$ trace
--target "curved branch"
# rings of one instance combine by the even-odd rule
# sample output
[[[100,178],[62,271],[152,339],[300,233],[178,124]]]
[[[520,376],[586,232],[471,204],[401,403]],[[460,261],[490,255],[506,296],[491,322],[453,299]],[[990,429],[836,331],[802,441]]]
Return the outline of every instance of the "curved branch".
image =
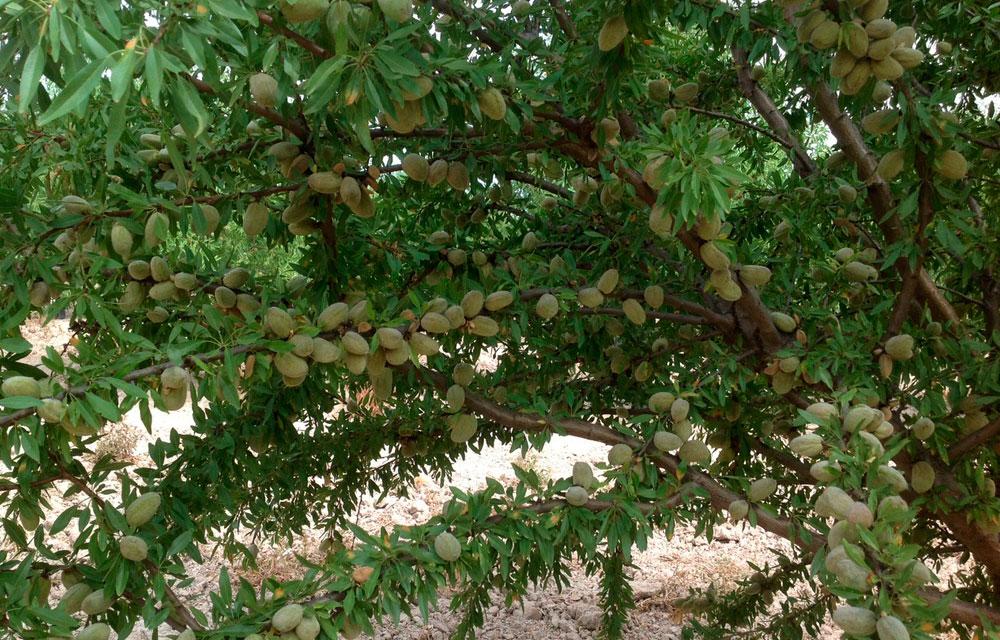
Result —
[[[257,10],[258,19],[274,31],[290,39],[307,51],[323,58],[331,58],[333,55],[323,47],[291,30],[281,26],[276,25],[273,17],[265,12]]]

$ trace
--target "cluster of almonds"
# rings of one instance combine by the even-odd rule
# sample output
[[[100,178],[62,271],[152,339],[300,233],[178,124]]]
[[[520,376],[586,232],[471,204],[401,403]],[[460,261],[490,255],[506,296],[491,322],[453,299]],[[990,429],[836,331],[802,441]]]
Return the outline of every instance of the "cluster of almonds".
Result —
[[[848,1],[849,7],[857,12],[857,18],[840,24],[826,11],[815,8],[799,20],[796,34],[799,42],[808,42],[817,49],[824,50],[840,45],[831,64],[831,77],[841,79],[841,92],[847,95],[854,95],[864,88],[872,76],[882,81],[892,81],[901,77],[906,69],[915,67],[922,62],[924,54],[913,48],[917,33],[910,27],[897,28],[895,23],[884,17],[888,4],[887,0]],[[878,91],[883,95],[887,90],[887,84]]]

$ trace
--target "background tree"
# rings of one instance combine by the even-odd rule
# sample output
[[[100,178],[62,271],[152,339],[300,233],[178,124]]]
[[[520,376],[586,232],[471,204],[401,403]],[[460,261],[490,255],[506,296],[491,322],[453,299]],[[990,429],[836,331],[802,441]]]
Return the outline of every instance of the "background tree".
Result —
[[[617,638],[633,601],[624,570],[650,533],[690,522],[707,537],[724,516],[793,541],[795,552],[730,593],[695,593],[675,604],[694,613],[689,634],[722,638],[762,621],[771,637],[797,638],[829,617],[851,637],[928,638],[953,628],[962,638],[995,634],[1000,620],[1000,504],[995,495],[1000,409],[1000,301],[995,102],[1000,64],[1000,9],[980,3],[870,0],[717,3],[710,0],[603,2],[299,1],[275,6],[248,0],[33,2],[2,1],[1,252],[0,502],[8,551],[0,551],[0,627],[17,637],[97,639],[166,623],[189,638],[356,636],[377,619],[426,614],[441,586],[455,585],[461,635],[473,635],[496,587],[513,598],[535,583],[565,584],[571,559],[600,574],[604,637]],[[402,491],[422,472],[447,477],[455,459],[491,443],[539,449],[557,432],[608,444],[609,464],[598,472],[567,459],[565,477],[546,482],[525,471],[511,490],[492,480],[481,494],[461,494],[425,525],[369,536],[346,519],[363,494]],[[202,543],[253,559],[234,531],[287,539],[309,525],[331,530],[325,563],[303,566],[303,579],[254,589],[222,574],[209,611],[199,611],[175,596]],[[81,462],[111,422],[131,407],[174,409],[196,402],[194,432],[150,445],[151,468]],[[29,367],[19,328],[33,312],[70,315],[76,349]],[[47,494],[82,493],[83,505],[50,515]],[[945,583],[933,572],[956,558],[971,568]],[[76,531],[72,550],[52,545],[62,530]],[[785,596],[796,584],[813,588],[813,597]],[[350,530],[358,542],[345,550],[338,533]]]

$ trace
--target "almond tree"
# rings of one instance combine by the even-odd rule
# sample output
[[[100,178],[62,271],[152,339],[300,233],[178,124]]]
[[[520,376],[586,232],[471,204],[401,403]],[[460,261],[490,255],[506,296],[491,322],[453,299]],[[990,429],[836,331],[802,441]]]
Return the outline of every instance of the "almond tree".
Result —
[[[355,637],[382,621],[425,617],[446,585],[462,618],[456,635],[472,637],[494,597],[512,601],[535,585],[567,585],[572,562],[601,577],[602,637],[619,638],[633,601],[626,571],[649,536],[687,524],[708,538],[725,518],[792,543],[734,591],[696,590],[673,604],[689,613],[689,637],[801,638],[830,619],[852,638],[994,637],[1000,623],[1000,507],[994,482],[1000,429],[1000,301],[996,93],[1000,84],[1000,8],[969,2],[804,1],[516,2],[289,0],[279,6],[249,0],[34,2],[1,1],[0,208],[0,474],[0,629],[6,637],[100,640],[166,624],[185,639]],[[566,459],[563,476],[548,481],[522,469],[513,488],[486,478],[486,491],[456,494],[441,514],[419,526],[367,533],[350,522],[363,495],[406,491],[420,473],[447,479],[456,460],[487,445],[542,449],[556,433],[607,444],[607,465]],[[321,564],[303,563],[301,579],[254,587],[223,572],[206,611],[177,596],[208,547],[253,564],[252,540],[289,541],[309,526],[331,532]],[[144,421],[191,403],[192,432],[152,442],[147,467],[94,456],[107,424],[136,407]],[[32,316],[69,316],[73,347],[30,365],[22,328]]]

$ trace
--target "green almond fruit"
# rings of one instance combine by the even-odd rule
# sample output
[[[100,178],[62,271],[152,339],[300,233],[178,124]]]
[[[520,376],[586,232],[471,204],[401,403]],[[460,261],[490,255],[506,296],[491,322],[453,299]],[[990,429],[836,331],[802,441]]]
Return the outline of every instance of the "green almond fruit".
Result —
[[[73,215],[83,214],[92,211],[92,205],[85,199],[75,195],[67,195],[62,198],[61,203],[66,213]]]
[[[4,397],[21,397],[40,398],[42,389],[37,380],[27,376],[11,376],[3,381],[0,385],[0,391]]]
[[[500,121],[504,119],[507,110],[505,97],[497,88],[488,88],[481,91],[477,94],[477,103],[482,113],[492,120]]]
[[[598,308],[604,301],[604,294],[596,287],[582,288],[578,293],[578,302],[583,306],[591,308]]]
[[[858,13],[862,20],[869,23],[882,18],[886,13],[888,6],[888,0],[869,0],[859,7]]]
[[[651,395],[647,403],[650,410],[658,414],[666,413],[671,410],[672,406],[676,400],[674,394],[662,390]]]
[[[451,324],[445,316],[439,313],[433,312],[428,312],[423,315],[420,323],[422,328],[429,333],[447,333],[451,328]]]
[[[653,444],[656,449],[660,451],[669,452],[676,451],[683,445],[683,441],[676,434],[666,431],[656,431],[653,437]]]
[[[376,330],[376,335],[379,340],[379,344],[386,349],[399,349],[406,345],[403,335],[398,329],[390,327],[383,327]]]
[[[158,282],[162,282],[171,278],[172,270],[168,263],[161,257],[155,256],[150,261],[150,271],[154,280]]]
[[[547,320],[556,316],[559,311],[559,306],[558,299],[553,295],[549,293],[545,293],[540,297],[536,303],[535,310],[537,314],[540,317]]]
[[[890,108],[877,111],[867,115],[862,120],[862,128],[869,133],[878,135],[888,133],[895,129],[900,117],[899,111],[894,108]]]
[[[589,500],[589,493],[583,486],[571,486],[566,491],[565,495],[566,501],[569,505],[579,507],[586,505]]]
[[[629,445],[623,443],[612,446],[610,449],[607,456],[608,462],[612,465],[621,467],[631,463],[633,456],[633,450]]]
[[[169,231],[169,218],[163,213],[158,211],[152,213],[147,219],[144,230],[144,241],[148,247],[153,248],[157,246],[165,239],[166,235]]]
[[[823,448],[823,441],[822,437],[816,434],[805,434],[795,437],[789,442],[789,446],[794,453],[800,456],[808,458],[817,457],[822,454]]]
[[[646,313],[642,306],[637,300],[629,298],[624,301],[622,305],[622,309],[629,321],[636,325],[641,325],[645,323],[646,319]]]
[[[346,353],[357,355],[368,355],[370,348],[366,339],[358,333],[354,331],[347,331],[342,337],[342,343]]]
[[[867,53],[867,57],[875,61],[883,60],[889,56],[897,47],[895,40],[891,37],[871,40],[869,46]]]
[[[291,316],[285,310],[272,306],[267,309],[264,316],[264,324],[267,329],[277,337],[281,339],[285,339],[289,337],[294,326],[294,322]]]
[[[899,334],[888,339],[885,344],[885,352],[895,360],[902,361],[908,360],[913,357],[914,338],[908,334]]]
[[[261,233],[266,227],[269,217],[269,213],[265,203],[256,201],[249,204],[244,212],[243,225],[244,233],[248,236],[255,236]]]
[[[148,296],[152,299],[158,301],[164,301],[170,299],[176,294],[178,290],[174,283],[170,281],[156,283],[148,290]]]
[[[460,162],[452,162],[448,164],[448,170],[446,178],[449,185],[456,191],[468,191],[470,184],[470,179],[468,170],[464,164]]]
[[[810,44],[821,51],[836,46],[840,32],[840,25],[836,22],[832,20],[825,20],[814,29],[810,35]]]
[[[484,301],[484,307],[489,311],[497,311],[503,309],[512,304],[515,298],[514,294],[509,291],[499,291],[489,294]]]
[[[843,605],[834,610],[832,617],[833,622],[849,636],[861,638],[874,635],[877,628],[877,622],[875,614],[871,610],[849,605]]]
[[[880,160],[877,167],[877,172],[885,181],[890,182],[894,180],[903,171],[905,164],[905,152],[901,149],[896,149],[885,154]]]
[[[448,405],[448,410],[452,412],[460,411],[463,407],[465,402],[465,390],[461,385],[453,384],[448,389],[446,393],[446,401]]]
[[[94,623],[83,628],[75,637],[76,640],[108,640],[111,632],[111,627],[104,623]]]
[[[731,521],[735,523],[743,520],[748,515],[750,506],[748,502],[744,500],[738,500],[730,503],[728,507],[728,511]]]
[[[298,604],[292,603],[284,606],[275,613],[271,619],[271,625],[278,633],[284,633],[292,630],[302,621],[304,613],[304,608]]]
[[[837,461],[821,460],[810,466],[810,474],[820,482],[831,482],[840,476],[841,472],[841,467]]]
[[[597,287],[600,292],[606,295],[612,293],[618,285],[620,281],[619,273],[617,269],[611,268],[602,273],[597,283]]]
[[[148,545],[143,539],[137,536],[124,536],[119,541],[119,547],[121,555],[126,559],[135,562],[142,562],[148,557]]]
[[[468,322],[469,329],[473,334],[484,337],[491,337],[496,335],[499,331],[499,325],[495,320],[487,316],[477,316]]]
[[[72,614],[80,611],[84,599],[92,593],[92,588],[83,582],[69,585],[59,602],[59,606],[66,614]]]
[[[273,108],[276,106],[278,91],[278,83],[273,77],[265,73],[261,72],[250,76],[248,83],[252,98],[258,103],[263,106]]]
[[[104,589],[99,589],[86,596],[81,604],[81,610],[89,616],[97,615],[111,608],[115,600],[112,596],[106,596]]]
[[[460,558],[462,549],[461,544],[453,534],[446,532],[442,532],[435,537],[434,544],[434,551],[441,559],[447,562],[452,562],[456,561]]]
[[[236,304],[236,293],[227,287],[223,286],[217,286],[214,292],[214,296],[217,305],[221,308],[226,309],[234,307]]]
[[[657,102],[669,102],[671,86],[669,82],[661,79],[653,79],[647,85],[647,94],[649,98]]]
[[[846,48],[841,48],[836,53],[831,64],[830,73],[833,78],[841,79],[846,77],[854,68],[858,61],[858,57]],[[865,36],[865,50],[867,50],[867,36]]]
[[[413,9],[411,0],[378,0],[378,4],[383,13],[392,20],[399,23],[407,22],[411,18]]]
[[[302,619],[299,624],[295,626],[294,633],[298,640],[316,640],[321,632],[321,628],[320,623],[315,616],[307,616]]]
[[[911,473],[911,484],[914,491],[921,494],[927,492],[933,487],[936,477],[936,473],[932,465],[925,461],[919,461],[912,466]]]
[[[482,292],[478,290],[471,290],[466,293],[461,302],[461,307],[466,318],[472,318],[479,314],[483,307],[485,302],[485,298]]]
[[[329,0],[296,0],[292,3],[287,0],[281,0],[280,5],[280,9],[284,17],[291,23],[295,24],[309,21],[318,20],[324,17],[329,7]]]
[[[449,163],[443,159],[436,160],[430,165],[427,178],[427,182],[432,186],[436,186],[446,180],[449,172]]]
[[[772,478],[762,478],[753,482],[748,489],[748,500],[754,503],[761,502],[772,496],[776,490],[777,486],[776,480]]]
[[[587,462],[579,461],[574,463],[572,477],[575,485],[585,490],[589,490],[595,480],[593,470]]]
[[[664,301],[664,290],[658,285],[649,285],[644,290],[643,297],[646,304],[655,310],[660,308]]]
[[[125,519],[128,523],[130,527],[140,527],[150,521],[160,508],[161,497],[159,493],[153,492],[149,492],[141,495],[130,503],[125,510]]]
[[[929,439],[933,435],[936,425],[930,418],[922,417],[915,422],[911,428],[915,437],[922,441]]]
[[[411,179],[418,182],[423,182],[427,180],[430,172],[430,166],[426,158],[418,154],[412,153],[405,156],[402,160],[402,167],[405,174]]]
[[[711,457],[711,453],[707,445],[703,442],[699,440],[687,440],[678,451],[678,456],[680,460],[689,464],[702,464],[708,462]]]
[[[598,46],[600,50],[606,52],[616,48],[623,42],[629,31],[627,23],[623,15],[615,15],[606,19],[598,35]]]
[[[331,363],[337,361],[341,355],[339,347],[323,338],[317,337],[312,339],[313,345],[313,349],[310,355],[311,359],[315,362],[322,363]]]
[[[847,51],[857,59],[861,58],[866,56],[870,45],[869,37],[863,26],[851,21],[843,23],[840,27],[840,39]]]
[[[796,28],[796,36],[799,43],[804,43],[809,41],[815,29],[828,20],[828,13],[818,10],[812,10],[800,20]]]
[[[475,416],[468,414],[459,414],[454,416],[450,421],[450,438],[453,442],[458,443],[466,442],[474,436],[478,429],[478,421]]]
[[[440,344],[434,339],[422,333],[416,332],[411,334],[408,340],[409,346],[419,355],[431,356],[437,354],[440,349]]]
[[[873,61],[871,65],[871,71],[877,78],[887,81],[892,81],[902,77],[904,70],[901,64],[893,57],[890,56],[884,59]]]
[[[681,104],[685,104],[691,102],[697,98],[700,88],[698,84],[694,82],[689,82],[681,85],[674,91],[674,97],[677,102]]]
[[[915,49],[907,47],[899,47],[892,50],[890,54],[900,65],[904,69],[911,69],[916,67],[923,61],[924,57],[923,53]]]
[[[866,59],[859,59],[856,63],[844,77],[841,83],[841,92],[846,95],[855,95],[867,84],[873,73],[871,60]]]
[[[962,154],[953,150],[948,150],[936,158],[933,165],[935,172],[950,180],[958,180],[962,179],[967,175],[968,169],[968,162]]]

